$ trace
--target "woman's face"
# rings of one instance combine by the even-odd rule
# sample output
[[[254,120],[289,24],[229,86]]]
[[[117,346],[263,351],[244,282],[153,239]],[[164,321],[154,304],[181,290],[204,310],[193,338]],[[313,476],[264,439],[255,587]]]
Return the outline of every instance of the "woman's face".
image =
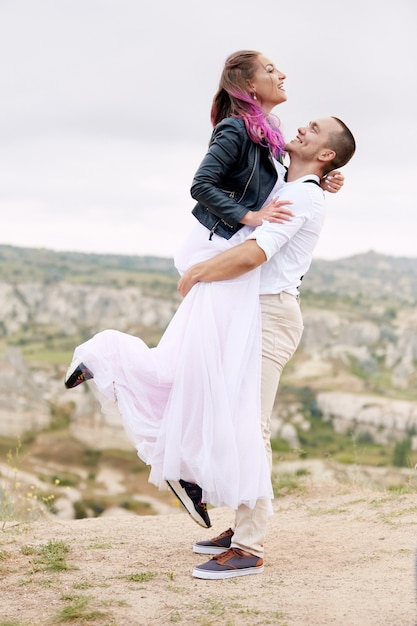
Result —
[[[258,67],[251,81],[249,81],[251,94],[256,94],[256,98],[259,104],[267,114],[277,105],[287,100],[287,95],[284,88],[284,81],[286,77],[281,71],[277,69],[270,59],[262,55],[258,55]]]

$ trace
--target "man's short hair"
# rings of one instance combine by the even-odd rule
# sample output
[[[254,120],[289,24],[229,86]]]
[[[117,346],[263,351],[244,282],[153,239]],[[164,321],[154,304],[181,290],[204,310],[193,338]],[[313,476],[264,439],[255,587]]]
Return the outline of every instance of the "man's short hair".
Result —
[[[329,143],[328,147],[336,152],[336,156],[330,163],[326,173],[331,170],[338,169],[347,164],[355,152],[356,148],[355,140],[352,133],[343,121],[333,115],[332,118],[339,124],[341,128],[339,132],[335,131],[329,133]]]

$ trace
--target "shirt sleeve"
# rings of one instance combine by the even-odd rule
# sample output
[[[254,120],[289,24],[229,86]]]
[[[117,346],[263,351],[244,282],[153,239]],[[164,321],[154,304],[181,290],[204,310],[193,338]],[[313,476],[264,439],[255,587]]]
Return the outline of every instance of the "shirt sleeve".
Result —
[[[290,220],[282,224],[274,223],[263,221],[262,225],[257,227],[248,237],[248,239],[255,239],[260,248],[263,250],[268,260],[281,249],[284,245],[290,241],[312,215],[313,211],[313,202],[308,190],[303,188],[301,183],[297,184],[291,184],[282,188],[280,192],[280,198],[288,200],[294,203],[288,207],[294,213]]]

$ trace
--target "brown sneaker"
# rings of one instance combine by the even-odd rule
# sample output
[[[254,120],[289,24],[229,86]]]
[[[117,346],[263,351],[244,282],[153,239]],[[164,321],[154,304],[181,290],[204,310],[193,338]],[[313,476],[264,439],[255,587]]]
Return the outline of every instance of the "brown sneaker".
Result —
[[[208,541],[202,541],[198,542],[193,545],[193,552],[200,554],[220,554],[229,548],[231,544],[231,539],[234,533],[234,531],[230,528],[219,535],[215,537]]]
[[[202,579],[222,579],[253,574],[258,574],[263,572],[263,559],[252,554],[236,548],[231,548],[221,554],[215,556],[207,562],[194,568],[192,576]]]

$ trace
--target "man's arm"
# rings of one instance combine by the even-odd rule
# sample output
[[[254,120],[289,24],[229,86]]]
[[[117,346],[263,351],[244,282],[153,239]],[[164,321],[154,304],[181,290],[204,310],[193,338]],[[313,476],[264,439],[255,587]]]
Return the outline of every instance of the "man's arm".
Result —
[[[178,290],[184,297],[197,282],[211,282],[232,279],[256,268],[267,260],[266,254],[254,239],[250,239],[206,261],[196,264],[187,271],[178,282]]]

